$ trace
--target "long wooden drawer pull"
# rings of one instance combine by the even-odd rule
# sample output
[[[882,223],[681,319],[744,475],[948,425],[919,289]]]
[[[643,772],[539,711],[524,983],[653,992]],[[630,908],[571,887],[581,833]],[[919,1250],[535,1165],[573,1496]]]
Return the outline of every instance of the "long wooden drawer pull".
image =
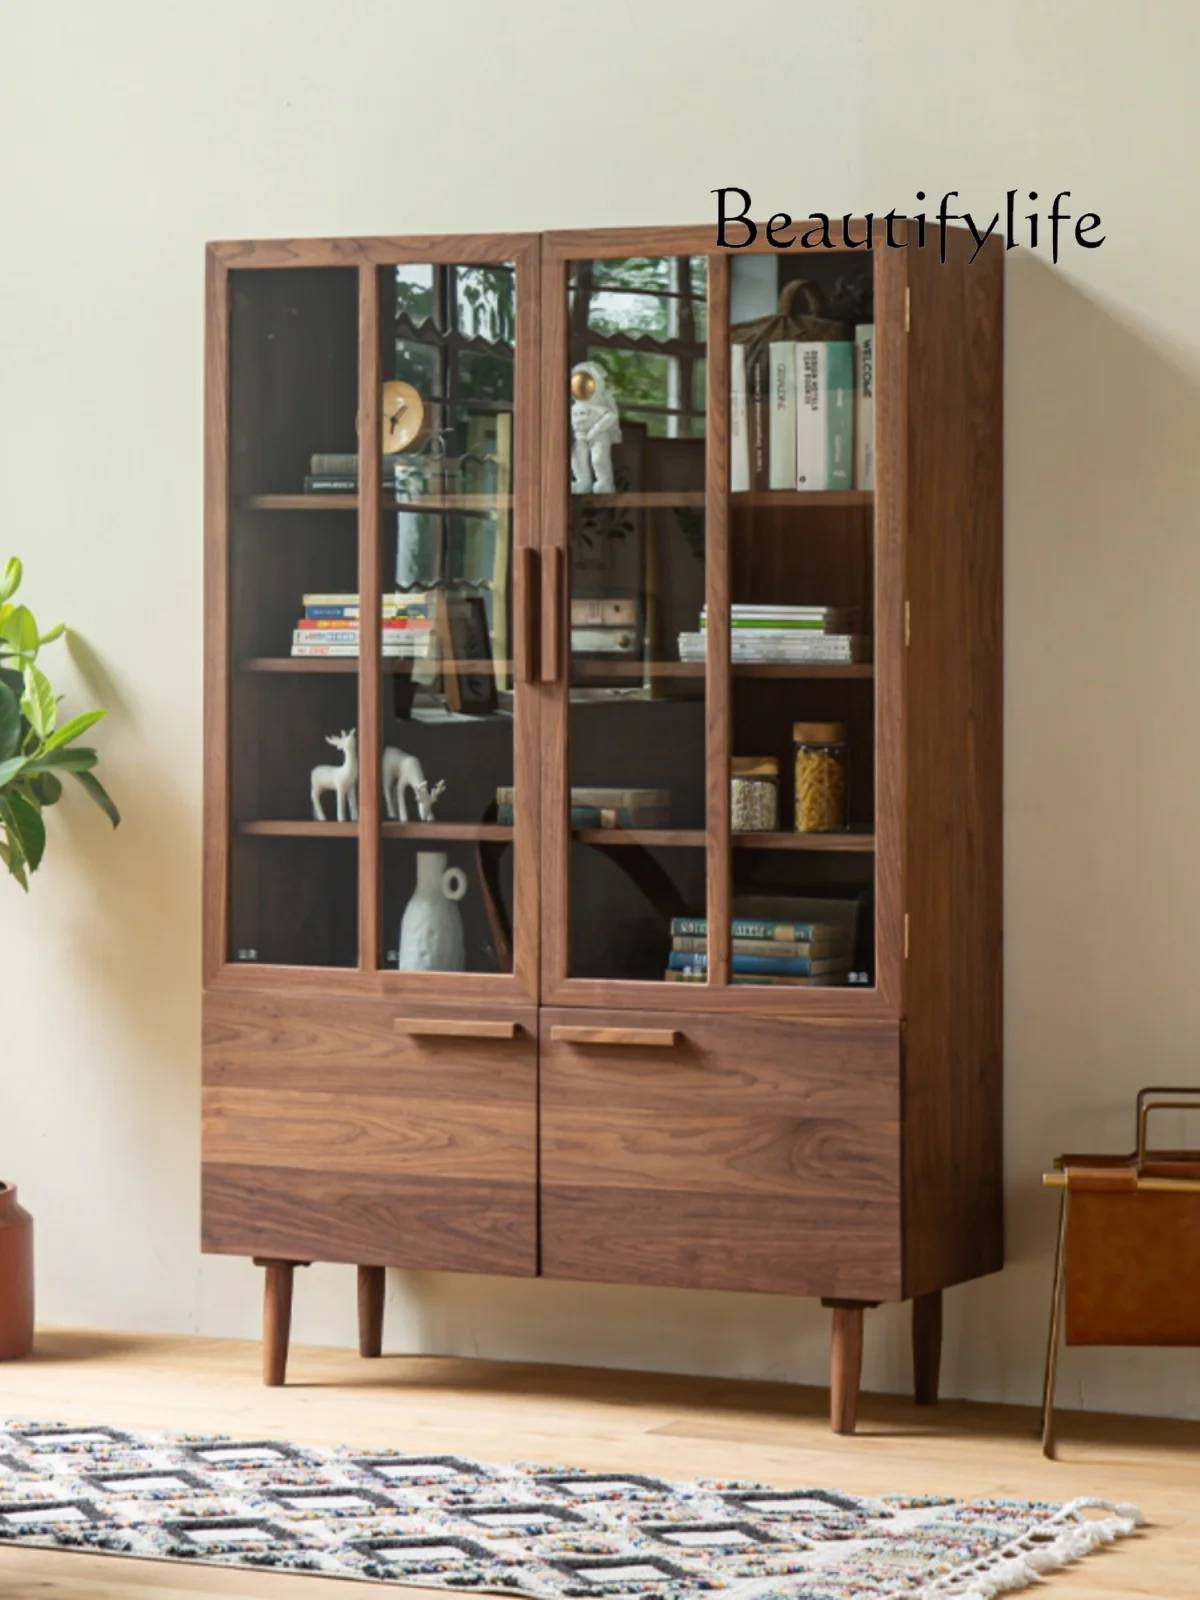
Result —
[[[515,1021],[464,1019],[450,1019],[405,1017],[394,1019],[394,1031],[398,1034],[413,1036],[463,1037],[470,1038],[512,1039],[516,1036],[518,1025]]]
[[[677,1029],[594,1027],[575,1025],[552,1025],[550,1032],[552,1042],[559,1043],[639,1047],[674,1047],[682,1036]]]

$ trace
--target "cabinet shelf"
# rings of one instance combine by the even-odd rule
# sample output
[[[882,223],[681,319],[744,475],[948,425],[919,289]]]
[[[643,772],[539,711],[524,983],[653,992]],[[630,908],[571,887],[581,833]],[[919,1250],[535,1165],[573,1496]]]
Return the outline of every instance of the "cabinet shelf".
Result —
[[[648,663],[628,660],[584,661],[572,658],[572,683],[582,686],[614,678],[640,679],[644,677],[704,680],[707,663],[666,661]],[[748,662],[732,664],[733,678],[873,678],[875,669],[872,663],[782,662]]]
[[[869,833],[800,834],[792,832],[731,834],[732,848],[832,852],[874,852],[875,836]],[[571,829],[571,837],[575,842],[606,847],[637,846],[665,848],[704,848],[707,836],[704,830],[648,829]]]
[[[239,664],[240,670],[251,673],[358,673],[361,657],[284,657],[244,657]],[[453,672],[460,676],[476,675],[491,676],[498,670],[511,674],[512,664],[510,660],[472,661],[456,661],[437,657],[425,658],[384,657],[381,664],[384,671],[393,673],[408,672],[416,665],[435,664],[440,672]]]
[[[874,491],[868,490],[817,491],[738,491],[729,495],[732,507],[870,507],[874,501]],[[659,508],[705,508],[706,496],[703,490],[687,491],[630,491],[607,494],[572,495],[570,503],[588,507],[604,508],[617,507],[650,509]]]
[[[413,823],[383,822],[381,829],[384,839],[402,840],[483,841],[503,842],[513,840],[513,827],[495,824],[443,823],[434,821]],[[323,823],[314,819],[292,820],[257,819],[238,822],[235,829],[241,836],[300,838],[307,837],[358,838],[360,823],[328,821]]]
[[[415,512],[448,510],[487,515],[497,510],[511,508],[513,500],[512,494],[428,495],[417,500],[398,500],[393,497],[384,497],[381,501],[382,509],[392,511],[410,510]],[[292,494],[252,494],[239,500],[239,505],[250,510],[304,512],[328,510],[358,510],[359,495],[351,493]]]

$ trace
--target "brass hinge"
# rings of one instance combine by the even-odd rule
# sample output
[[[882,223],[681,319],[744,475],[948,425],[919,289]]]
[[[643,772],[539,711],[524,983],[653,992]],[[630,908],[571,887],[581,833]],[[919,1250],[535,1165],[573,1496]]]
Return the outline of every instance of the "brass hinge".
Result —
[[[911,611],[910,602],[906,599],[904,613],[904,638],[905,646],[908,647],[911,641]]]
[[[904,959],[907,960],[909,956],[910,940],[910,921],[909,914],[906,912],[904,916],[904,928],[903,941]]]
[[[905,332],[908,333],[911,328],[911,287],[906,284],[905,313]]]

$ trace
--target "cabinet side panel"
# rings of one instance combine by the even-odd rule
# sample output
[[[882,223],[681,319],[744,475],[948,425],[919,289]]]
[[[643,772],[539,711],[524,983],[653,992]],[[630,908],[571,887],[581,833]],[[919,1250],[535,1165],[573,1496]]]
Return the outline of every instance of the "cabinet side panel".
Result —
[[[906,984],[904,1186],[905,1289],[914,1295],[999,1269],[1003,1261],[1002,1154],[1002,461],[1003,244],[994,238],[971,264],[972,238],[963,230],[952,230],[944,266],[935,246],[906,253],[910,278],[908,523],[906,537],[906,592],[912,615],[906,674],[907,908],[910,921]]]

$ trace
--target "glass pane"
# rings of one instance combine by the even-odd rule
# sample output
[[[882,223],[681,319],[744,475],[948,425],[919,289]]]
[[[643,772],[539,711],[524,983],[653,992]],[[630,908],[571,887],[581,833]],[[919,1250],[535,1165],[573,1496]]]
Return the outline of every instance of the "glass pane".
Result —
[[[874,557],[873,277],[871,260],[841,255],[802,263],[774,256],[735,257],[731,265],[731,592],[734,981],[812,984],[874,983]],[[781,954],[776,943],[794,932],[794,947]]]
[[[705,593],[705,366],[707,346],[707,265],[703,256],[572,262],[569,277],[570,435],[570,683],[568,771],[571,796],[569,976],[659,981],[685,964],[673,960],[671,919],[706,916],[704,667],[702,660],[681,656],[680,639],[697,634]]]
[[[383,378],[382,558],[384,579],[382,735],[384,805],[382,964],[404,970],[512,971],[512,880],[514,712],[513,649],[513,471],[516,274],[511,263],[390,266],[379,270]]]
[[[328,467],[355,457],[358,392],[358,275],[354,269],[234,271],[231,307],[231,804],[230,961],[349,967],[358,962],[356,758],[358,566],[356,500]]]

